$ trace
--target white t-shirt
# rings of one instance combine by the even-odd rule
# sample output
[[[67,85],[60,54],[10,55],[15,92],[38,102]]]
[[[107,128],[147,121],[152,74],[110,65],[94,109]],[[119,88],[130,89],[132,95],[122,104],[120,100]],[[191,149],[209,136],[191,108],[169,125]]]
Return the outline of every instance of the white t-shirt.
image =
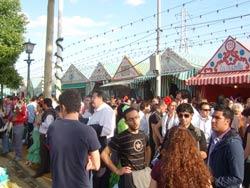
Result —
[[[204,132],[206,139],[207,143],[209,143],[212,132],[211,124],[212,118],[211,116],[208,116],[208,118],[203,118],[200,116],[199,120],[199,124],[198,128],[199,128]]]
[[[104,102],[101,106],[96,109],[93,115],[89,118],[88,125],[91,125],[98,124],[103,127],[102,131],[100,136],[105,136],[108,138],[112,137],[114,136],[115,124],[115,113],[113,109],[108,105],[105,103]]]
[[[168,113],[167,113],[163,115],[162,120],[162,136],[164,137],[168,128],[168,130],[170,129],[174,126],[178,126],[179,122],[179,121],[178,117],[176,113],[169,119]],[[168,127],[166,127],[167,123],[168,120]]]

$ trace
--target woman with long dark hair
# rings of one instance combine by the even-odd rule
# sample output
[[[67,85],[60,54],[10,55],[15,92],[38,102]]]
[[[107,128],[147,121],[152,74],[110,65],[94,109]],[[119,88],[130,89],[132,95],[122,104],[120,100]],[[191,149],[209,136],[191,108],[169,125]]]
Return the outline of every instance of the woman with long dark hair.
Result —
[[[166,147],[162,151],[162,155],[161,160],[158,161],[153,168],[151,174],[151,179],[150,188],[186,188],[195,187],[204,188],[208,188],[212,187],[211,183],[212,177],[199,152],[196,142],[191,134],[187,129],[179,127],[173,127],[167,132],[168,136]]]

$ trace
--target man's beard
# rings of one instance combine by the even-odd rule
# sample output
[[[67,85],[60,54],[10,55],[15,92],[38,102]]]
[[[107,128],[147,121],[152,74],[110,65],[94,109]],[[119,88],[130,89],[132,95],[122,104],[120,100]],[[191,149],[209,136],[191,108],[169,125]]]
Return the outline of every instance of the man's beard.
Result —
[[[139,126],[135,126],[137,127],[133,126],[128,127],[133,131],[137,131],[139,128]]]

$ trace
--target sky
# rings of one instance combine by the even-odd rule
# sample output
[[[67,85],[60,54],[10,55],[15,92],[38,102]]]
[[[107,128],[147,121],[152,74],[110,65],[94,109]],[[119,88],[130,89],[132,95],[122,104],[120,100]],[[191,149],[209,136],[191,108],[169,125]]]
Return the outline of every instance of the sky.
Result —
[[[64,60],[62,63],[64,73],[72,63],[88,78],[99,61],[106,66],[117,67],[125,54],[135,62],[139,62],[155,52],[156,48],[156,24],[157,0],[63,0],[63,20],[62,35],[64,39],[62,43]],[[240,42],[250,48],[249,30],[250,26],[250,12],[248,8],[250,4],[250,0],[161,0],[161,12],[160,16],[161,20],[160,49],[162,52],[169,47],[181,54],[179,50],[181,35],[187,39],[187,51],[190,55],[204,60],[204,65],[210,59],[226,38],[230,35],[237,38]],[[44,71],[45,43],[46,35],[47,6],[48,0],[21,0],[22,11],[27,17],[29,22],[26,29],[25,39],[37,44],[30,58],[34,59],[31,65],[31,80],[37,83],[42,79]],[[27,76],[27,65],[25,61],[28,55],[23,52],[20,56],[16,64],[16,69],[25,80]],[[58,0],[55,0],[55,8],[54,41],[57,39],[57,22]],[[54,52],[56,52],[56,46],[54,42]],[[54,55],[53,62],[57,61]],[[186,50],[183,47],[182,52]]]

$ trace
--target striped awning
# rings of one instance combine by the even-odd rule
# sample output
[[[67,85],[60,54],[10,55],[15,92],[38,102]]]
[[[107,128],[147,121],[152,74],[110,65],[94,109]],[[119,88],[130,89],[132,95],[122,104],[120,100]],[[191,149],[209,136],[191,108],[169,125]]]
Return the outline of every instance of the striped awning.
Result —
[[[227,72],[213,73],[199,74],[196,76],[186,80],[186,85],[211,85],[230,84],[241,84],[250,83],[250,71],[236,71],[232,72]]]
[[[121,81],[116,81],[105,84],[99,87],[109,87],[121,85],[126,86],[130,85],[133,81],[134,80],[119,80]]]

